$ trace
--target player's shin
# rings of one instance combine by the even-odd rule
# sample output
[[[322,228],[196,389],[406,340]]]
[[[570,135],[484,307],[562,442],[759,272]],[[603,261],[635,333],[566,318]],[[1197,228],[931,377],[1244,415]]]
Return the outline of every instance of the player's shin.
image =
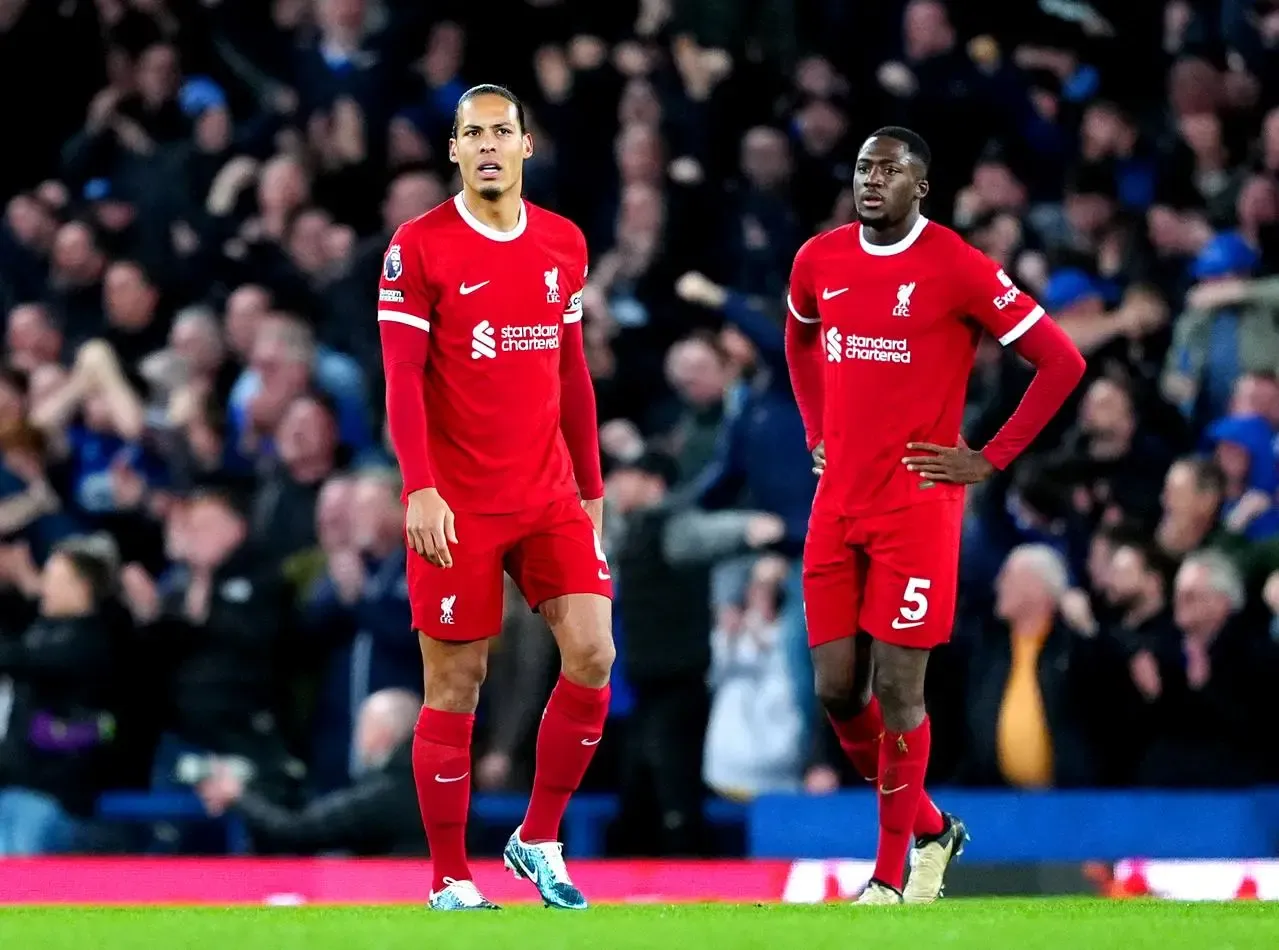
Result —
[[[857,713],[847,719],[838,719],[828,710],[827,715],[844,753],[858,773],[868,782],[876,782],[879,773],[881,736],[884,732],[883,718],[878,699],[872,696],[868,704]],[[914,837],[927,837],[939,834],[944,830],[944,817],[927,792],[921,792],[912,829]]]
[[[906,732],[885,731],[880,746],[878,790],[880,835],[874,878],[901,891],[903,884],[906,860],[911,844],[916,816],[919,810],[930,750],[930,724],[926,715],[918,727]]]
[[[601,739],[609,708],[610,686],[592,687],[578,684],[561,675],[547,704],[538,733],[534,782],[527,813],[521,828],[520,837],[526,843],[558,841],[560,824],[570,798],[580,785]]]
[[[471,782],[471,741],[475,715],[422,708],[414,733],[412,755],[413,770],[421,815],[433,864],[433,891],[441,891],[452,881],[467,881],[471,879],[465,841]]]

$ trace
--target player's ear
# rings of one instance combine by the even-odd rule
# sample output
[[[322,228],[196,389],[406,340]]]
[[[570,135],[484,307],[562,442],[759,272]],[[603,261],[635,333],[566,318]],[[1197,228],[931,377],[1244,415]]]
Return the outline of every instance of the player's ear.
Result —
[[[449,161],[454,164],[458,164],[456,137],[450,137],[448,144],[448,153]]]
[[[926,197],[929,191],[929,183],[927,179],[921,179],[916,183],[915,190],[915,196],[917,200],[921,200]]]
[[[522,137],[523,141],[523,157],[526,159],[531,158],[533,154],[533,139],[531,133],[525,132]]]

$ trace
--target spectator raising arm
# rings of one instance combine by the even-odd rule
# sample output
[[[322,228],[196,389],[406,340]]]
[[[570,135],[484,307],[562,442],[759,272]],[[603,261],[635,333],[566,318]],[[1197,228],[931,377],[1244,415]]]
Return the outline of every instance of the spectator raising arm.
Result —
[[[106,341],[94,340],[83,345],[77,354],[75,365],[65,383],[31,408],[31,422],[56,442],[62,438],[66,426],[89,398],[100,395],[114,433],[126,441],[134,441],[143,433],[145,419],[145,407],[125,377],[115,353]]]

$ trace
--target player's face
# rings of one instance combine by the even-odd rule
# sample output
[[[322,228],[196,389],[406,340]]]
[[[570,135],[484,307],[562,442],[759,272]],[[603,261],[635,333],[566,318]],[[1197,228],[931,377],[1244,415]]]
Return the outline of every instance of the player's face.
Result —
[[[927,194],[929,183],[921,178],[922,169],[910,155],[906,144],[895,139],[884,137],[871,137],[863,146],[857,157],[854,178],[854,199],[859,220],[864,224],[874,227],[892,226],[904,220],[917,202]]]
[[[520,130],[516,106],[503,97],[495,95],[478,95],[462,103],[457,114],[457,134],[449,143],[450,160],[458,165],[465,186],[491,201],[521,183],[523,161],[532,156],[532,140],[530,135]]]

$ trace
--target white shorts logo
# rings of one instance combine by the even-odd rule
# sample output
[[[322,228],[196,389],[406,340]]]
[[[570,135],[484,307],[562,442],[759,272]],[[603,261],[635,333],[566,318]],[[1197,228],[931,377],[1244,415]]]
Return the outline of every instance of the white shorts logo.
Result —
[[[842,346],[843,338],[839,331],[832,326],[825,334],[825,342],[827,357],[828,361],[836,363],[842,361]]]
[[[450,595],[441,599],[440,606],[441,612],[440,623],[450,625],[454,624],[454,606],[458,595]]]
[[[482,357],[495,358],[497,352],[495,344],[495,333],[494,329],[488,320],[483,320],[473,328],[471,358],[478,359]]]
[[[601,539],[598,533],[593,531],[593,538],[595,551],[597,558],[601,565],[598,571],[598,579],[602,581],[610,580],[611,576],[606,556],[603,548]]]

